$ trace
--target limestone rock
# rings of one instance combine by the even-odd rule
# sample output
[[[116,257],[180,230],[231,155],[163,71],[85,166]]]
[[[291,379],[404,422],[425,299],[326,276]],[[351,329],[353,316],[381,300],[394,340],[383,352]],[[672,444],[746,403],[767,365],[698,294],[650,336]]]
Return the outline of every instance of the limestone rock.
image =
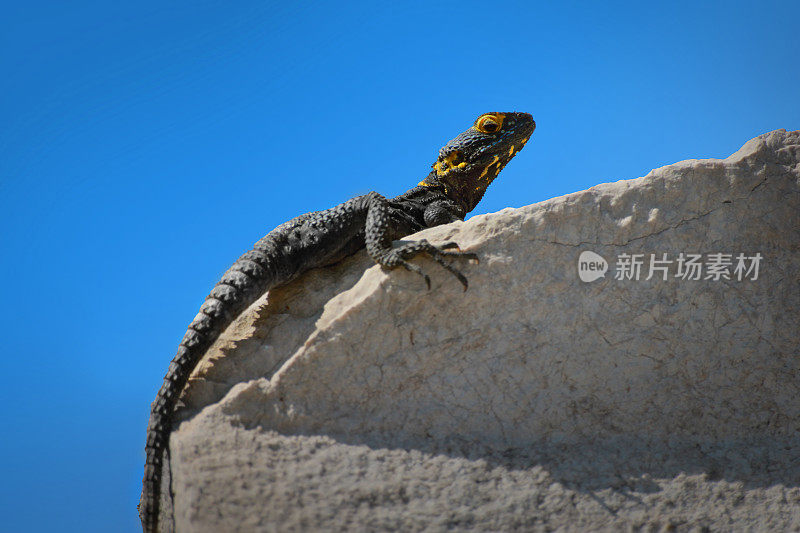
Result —
[[[259,299],[210,349],[184,394],[179,426],[169,441],[175,525],[178,531],[419,530],[605,529],[655,527],[776,530],[800,528],[800,350],[800,132],[777,131],[753,139],[726,160],[689,160],[654,170],[645,177],[605,184],[519,209],[509,209],[421,232],[408,240],[454,241],[480,256],[480,265],[459,264],[471,284],[468,291],[429,259],[414,259],[433,279],[432,291],[411,272],[380,270],[362,253],[330,268],[317,270]],[[587,283],[578,278],[580,253],[593,252],[608,262],[605,276]],[[682,279],[677,259],[701,253],[701,280]],[[639,279],[617,279],[623,260],[643,254]],[[715,279],[713,264],[727,261],[728,278]],[[746,269],[760,253],[759,271],[736,270],[739,253]],[[648,277],[651,259],[672,261],[652,265],[668,267]]]

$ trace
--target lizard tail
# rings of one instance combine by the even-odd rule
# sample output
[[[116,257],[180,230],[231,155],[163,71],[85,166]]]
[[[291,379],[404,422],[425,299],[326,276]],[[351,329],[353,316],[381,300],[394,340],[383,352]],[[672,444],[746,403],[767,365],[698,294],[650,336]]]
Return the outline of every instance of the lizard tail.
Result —
[[[159,508],[163,460],[171,428],[171,416],[181,392],[202,355],[221,333],[242,311],[256,300],[268,289],[284,282],[292,273],[287,270],[287,265],[277,264],[276,240],[264,238],[259,242],[254,249],[242,255],[223,276],[206,299],[197,315],[188,328],[170,365],[157,396],[152,404],[145,449],[146,455],[142,493],[138,509],[144,533],[155,533],[159,527]]]

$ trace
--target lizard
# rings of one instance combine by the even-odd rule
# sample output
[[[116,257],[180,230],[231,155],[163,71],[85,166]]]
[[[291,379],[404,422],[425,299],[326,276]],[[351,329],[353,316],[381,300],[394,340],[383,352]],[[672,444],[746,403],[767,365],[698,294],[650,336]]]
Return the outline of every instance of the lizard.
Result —
[[[375,192],[353,198],[330,209],[303,214],[277,227],[262,238],[227,270],[205,300],[181,341],[151,408],[146,440],[143,488],[138,509],[144,533],[152,533],[159,529],[159,504],[163,463],[171,428],[171,415],[190,375],[206,350],[238,315],[270,289],[286,284],[308,270],[333,264],[364,248],[376,263],[387,269],[401,267],[422,277],[430,290],[430,279],[419,265],[409,262],[415,255],[426,254],[458,279],[466,292],[468,285],[466,277],[449,263],[446,259],[466,259],[477,261],[477,255],[461,251],[453,242],[436,246],[425,240],[406,242],[394,248],[392,242],[423,229],[463,219],[479,202],[490,184],[504,167],[525,145],[536,126],[531,114],[515,112],[481,114],[470,127],[441,148],[429,174],[416,186],[396,197],[388,199]]]

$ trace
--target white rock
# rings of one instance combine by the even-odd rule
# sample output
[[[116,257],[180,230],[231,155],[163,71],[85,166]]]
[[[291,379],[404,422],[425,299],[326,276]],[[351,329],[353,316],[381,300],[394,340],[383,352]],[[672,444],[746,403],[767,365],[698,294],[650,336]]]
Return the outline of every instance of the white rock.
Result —
[[[170,446],[175,522],[178,531],[282,530],[434,530],[589,529],[675,526],[774,530],[800,528],[800,467],[796,460],[800,421],[800,132],[777,131],[755,138],[726,160],[690,160],[657,169],[642,178],[605,184],[520,209],[509,209],[421,232],[408,240],[454,241],[481,257],[480,265],[459,264],[471,283],[468,292],[429,259],[414,259],[434,280],[430,292],[419,277],[404,271],[383,272],[362,253],[331,268],[317,270],[257,301],[211,349],[185,392],[180,427],[172,434]],[[673,262],[664,281],[659,273],[646,281],[650,254],[675,260],[680,253],[734,254],[762,255],[758,279],[690,280],[676,278]],[[578,256],[588,249],[609,262],[605,277],[586,284],[578,278]],[[620,254],[646,254],[640,280],[614,279]]]

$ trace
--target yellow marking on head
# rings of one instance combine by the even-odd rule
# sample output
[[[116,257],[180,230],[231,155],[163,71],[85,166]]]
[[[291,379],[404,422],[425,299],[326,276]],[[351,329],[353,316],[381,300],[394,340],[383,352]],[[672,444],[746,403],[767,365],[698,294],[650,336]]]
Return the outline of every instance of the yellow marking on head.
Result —
[[[444,160],[438,161],[434,164],[434,169],[439,177],[443,176],[454,169],[458,169],[466,167],[467,163],[465,161],[458,163],[455,162],[461,157],[461,153],[457,150],[447,155]]]
[[[488,164],[483,170],[479,178],[480,179],[485,177],[490,167],[495,164],[499,160],[499,156],[495,155],[493,161]]]
[[[516,150],[514,145],[511,145],[511,146],[508,153],[509,157],[513,156]]]

